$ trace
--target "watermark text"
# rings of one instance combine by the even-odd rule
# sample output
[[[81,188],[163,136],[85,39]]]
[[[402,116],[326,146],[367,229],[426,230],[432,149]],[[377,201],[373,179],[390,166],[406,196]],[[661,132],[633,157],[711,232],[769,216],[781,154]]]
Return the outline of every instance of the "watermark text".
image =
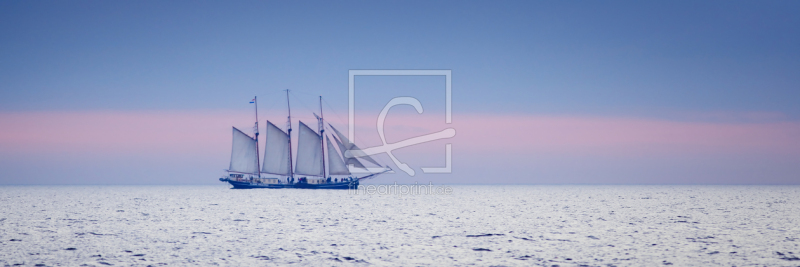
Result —
[[[394,184],[386,185],[362,185],[355,189],[349,189],[347,194],[358,195],[362,194],[367,195],[399,195],[403,196],[408,195],[452,195],[453,189],[449,186],[433,185],[431,181],[429,184],[401,184],[399,185],[395,182]]]

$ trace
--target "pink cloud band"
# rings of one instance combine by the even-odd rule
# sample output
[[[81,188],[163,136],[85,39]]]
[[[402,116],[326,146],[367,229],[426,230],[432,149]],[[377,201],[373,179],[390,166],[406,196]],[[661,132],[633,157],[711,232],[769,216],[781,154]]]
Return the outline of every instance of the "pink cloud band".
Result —
[[[412,114],[389,115],[385,126],[388,141],[393,142],[453,127],[456,131],[455,138],[436,142],[454,143],[454,149],[463,153],[553,153],[603,155],[657,155],[755,153],[759,154],[800,155],[800,122],[740,123],[706,123],[606,117],[454,114],[452,124],[445,124],[442,117]],[[80,151],[94,153],[174,153],[181,154],[204,153],[229,153],[231,124],[248,131],[252,124],[252,114],[244,112],[202,110],[198,111],[119,111],[0,113],[0,148],[6,153],[49,153],[61,151]],[[357,116],[357,136],[363,147],[379,145],[374,117]],[[347,127],[341,124],[333,124],[346,133]],[[432,151],[442,150],[438,145]],[[420,146],[420,152],[427,150]]]

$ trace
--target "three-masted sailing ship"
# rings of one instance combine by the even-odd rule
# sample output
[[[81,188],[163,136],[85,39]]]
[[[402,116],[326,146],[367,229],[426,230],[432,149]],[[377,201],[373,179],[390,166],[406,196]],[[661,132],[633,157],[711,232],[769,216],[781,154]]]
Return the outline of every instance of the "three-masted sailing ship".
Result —
[[[267,120],[266,128],[266,140],[264,150],[263,162],[259,162],[258,141],[257,97],[251,103],[256,103],[256,122],[254,128],[254,136],[250,136],[233,126],[233,134],[231,158],[229,168],[225,171],[229,174],[219,179],[220,181],[230,183],[234,189],[266,188],[273,189],[289,188],[312,189],[357,189],[360,180],[373,178],[392,169],[382,166],[369,156],[353,157],[341,157],[349,150],[356,151],[361,150],[331,125],[326,125],[335,133],[328,137],[325,133],[325,121],[322,115],[322,100],[320,95],[320,115],[313,114],[317,120],[318,131],[313,130],[300,120],[299,127],[296,161],[292,162],[291,113],[288,90],[287,91],[287,108],[289,112],[286,132]],[[351,168],[358,170],[368,170],[361,160],[383,167],[382,171],[357,177],[351,172]],[[339,152],[334,148],[331,139],[337,144]],[[279,177],[262,177],[263,173]],[[327,171],[325,162],[326,148],[327,143]]]

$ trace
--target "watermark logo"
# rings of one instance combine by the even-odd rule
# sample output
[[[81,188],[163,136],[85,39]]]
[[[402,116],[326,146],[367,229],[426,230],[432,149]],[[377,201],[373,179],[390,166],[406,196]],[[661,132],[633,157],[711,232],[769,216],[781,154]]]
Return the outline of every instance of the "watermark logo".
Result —
[[[411,105],[419,115],[423,113],[423,107],[418,99],[411,97],[404,96],[394,98],[385,105],[378,118],[376,127],[383,144],[379,146],[371,147],[360,150],[349,150],[344,153],[347,158],[370,156],[382,153],[386,153],[397,167],[411,177],[417,173],[407,164],[398,159],[392,152],[397,149],[442,139],[455,137],[455,129],[448,128],[441,131],[411,138],[394,143],[387,143],[384,132],[384,123],[390,109],[395,106],[402,105]],[[355,82],[355,76],[445,76],[445,82],[445,120],[446,124],[452,124],[451,99],[451,70],[349,70],[349,97],[348,136],[350,140],[354,140],[355,130]],[[452,173],[452,144],[448,142],[445,146],[445,167],[421,167],[423,173]],[[364,169],[355,168],[351,165],[350,171],[356,173]],[[379,169],[374,170],[367,168],[366,173],[383,170]]]

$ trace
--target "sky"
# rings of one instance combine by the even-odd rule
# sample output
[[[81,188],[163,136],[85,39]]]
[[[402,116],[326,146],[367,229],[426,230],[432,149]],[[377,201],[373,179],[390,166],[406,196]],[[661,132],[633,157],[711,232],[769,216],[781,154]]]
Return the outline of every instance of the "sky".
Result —
[[[255,118],[252,97],[258,95],[261,132],[267,119],[285,128],[285,89],[291,90],[293,124],[312,121],[322,95],[325,119],[347,134],[349,70],[450,70],[452,74],[452,123],[445,123],[444,76],[356,76],[355,85],[356,142],[363,148],[382,145],[375,126],[378,114],[393,97],[416,97],[425,109],[420,115],[409,105],[394,106],[388,113],[384,130],[388,144],[452,128],[457,136],[395,150],[394,155],[417,171],[413,177],[399,171],[369,181],[375,183],[558,184],[800,184],[800,62],[800,1],[321,1],[274,2],[270,1],[82,1],[60,2],[2,1],[0,5],[0,184],[216,184],[230,162],[231,126],[250,132]],[[425,174],[421,167],[445,167],[445,144],[451,144],[451,174]],[[378,161],[398,170],[387,154],[379,154]]]

